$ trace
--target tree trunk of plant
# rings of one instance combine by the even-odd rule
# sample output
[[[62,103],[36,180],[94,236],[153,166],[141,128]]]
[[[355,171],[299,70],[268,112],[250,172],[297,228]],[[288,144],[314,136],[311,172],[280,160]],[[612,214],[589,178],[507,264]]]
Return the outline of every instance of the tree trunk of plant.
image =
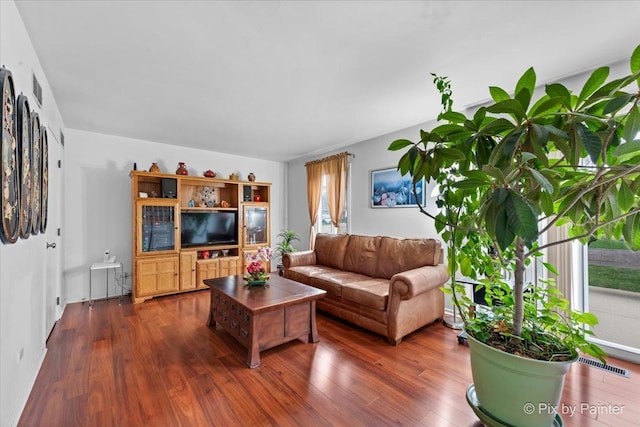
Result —
[[[524,243],[522,239],[518,237],[516,241],[515,254],[514,285],[514,302],[513,335],[520,337],[522,332],[524,313],[524,301],[523,297],[525,265],[525,258]]]

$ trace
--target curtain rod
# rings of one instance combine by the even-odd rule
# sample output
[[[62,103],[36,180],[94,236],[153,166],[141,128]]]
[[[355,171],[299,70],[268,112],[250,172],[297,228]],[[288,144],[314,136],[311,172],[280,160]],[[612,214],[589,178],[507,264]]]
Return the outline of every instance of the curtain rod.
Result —
[[[349,157],[355,158],[355,154],[348,152],[342,152],[319,159],[313,160],[310,161],[305,163],[305,166],[309,164],[319,163],[324,162],[329,160],[340,156],[345,155]]]

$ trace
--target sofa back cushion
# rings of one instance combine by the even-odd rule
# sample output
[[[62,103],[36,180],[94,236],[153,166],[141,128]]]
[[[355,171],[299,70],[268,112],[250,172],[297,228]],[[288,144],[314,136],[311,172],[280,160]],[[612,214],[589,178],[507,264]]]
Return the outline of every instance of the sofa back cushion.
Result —
[[[350,235],[346,250],[344,264],[344,270],[352,272],[358,273],[372,277],[375,276],[378,262],[378,253],[381,237],[375,237],[354,235]]]
[[[345,234],[340,235],[330,234],[323,234],[321,233],[316,236],[315,244],[316,260],[316,264],[330,267],[341,270],[344,270],[344,262],[346,247],[350,236]]]
[[[380,243],[378,254],[378,260],[376,272],[376,277],[390,279],[394,274],[423,266],[434,266],[440,264],[441,248],[441,244],[439,240],[433,239],[397,239],[389,237],[382,237]]]

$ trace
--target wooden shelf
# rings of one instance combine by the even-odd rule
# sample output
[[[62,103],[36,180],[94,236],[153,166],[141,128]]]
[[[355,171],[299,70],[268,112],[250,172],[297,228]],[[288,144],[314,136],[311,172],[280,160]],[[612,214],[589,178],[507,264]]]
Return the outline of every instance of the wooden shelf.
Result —
[[[133,270],[132,297],[135,304],[158,295],[166,295],[200,289],[203,278],[242,274],[244,270],[243,256],[247,250],[254,250],[255,245],[245,244],[247,228],[247,213],[256,208],[267,208],[266,231],[267,241],[260,246],[270,246],[268,212],[270,205],[270,183],[138,171],[131,171],[133,210]],[[237,243],[181,247],[180,221],[173,217],[174,224],[170,230],[175,233],[173,250],[158,252],[142,251],[143,218],[137,211],[142,206],[172,207],[177,217],[182,213],[236,212]],[[163,198],[163,184],[167,184],[166,179],[171,179],[171,195],[175,194],[174,198]],[[204,251],[217,251],[218,257],[206,259],[197,258],[199,253]],[[218,268],[196,271],[198,265],[219,265]],[[228,256],[222,256],[221,250],[229,250]],[[223,201],[229,204],[229,208],[219,206]],[[146,193],[150,197],[139,197],[140,192]]]

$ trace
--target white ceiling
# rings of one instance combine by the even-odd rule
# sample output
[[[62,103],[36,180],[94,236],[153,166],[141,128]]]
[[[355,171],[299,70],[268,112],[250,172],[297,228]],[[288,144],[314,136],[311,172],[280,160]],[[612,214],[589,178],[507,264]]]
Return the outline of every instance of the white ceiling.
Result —
[[[431,81],[430,72],[450,76],[457,108],[488,99],[488,85],[512,88],[523,71],[533,65],[541,83],[628,57],[640,40],[640,2],[606,1],[170,1],[166,0],[120,1],[75,0],[15,1],[42,64],[67,127],[84,130],[248,156],[283,161],[344,146],[433,119],[439,111],[439,97]]]

